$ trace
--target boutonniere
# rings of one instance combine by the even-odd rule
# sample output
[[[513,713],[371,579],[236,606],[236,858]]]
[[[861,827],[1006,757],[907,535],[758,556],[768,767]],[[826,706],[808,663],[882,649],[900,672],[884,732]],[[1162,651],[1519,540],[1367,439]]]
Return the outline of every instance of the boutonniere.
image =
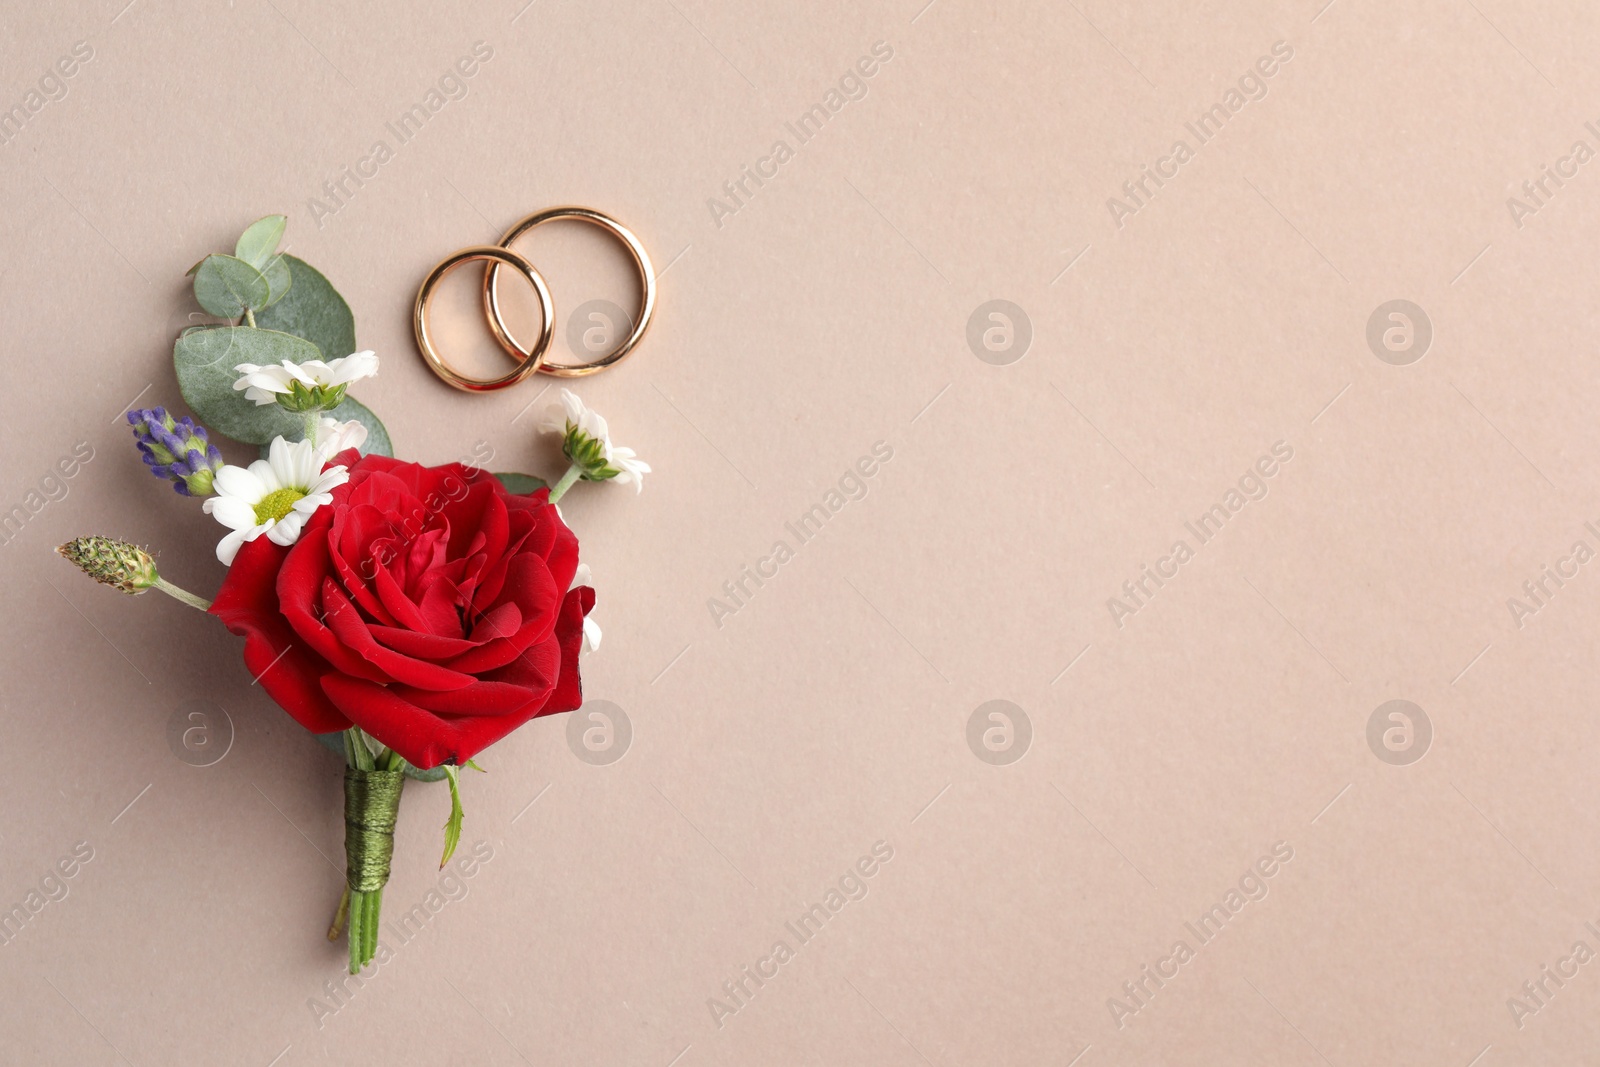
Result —
[[[134,441],[152,475],[201,502],[195,519],[219,523],[216,557],[226,569],[212,601],[174,586],[159,575],[156,558],[144,548],[103,536],[79,538],[57,549],[87,575],[131,595],[156,589],[207,613],[244,640],[243,661],[254,681],[296,721],[343,753],[347,880],[328,937],[347,929],[350,972],[356,973],[376,952],[383,887],[389,878],[400,795],[407,779],[448,783],[442,866],[457,847],[464,817],[460,771],[490,746],[532,718],[577,709],[582,702],[580,655],[600,644],[588,567],[555,502],[579,480],[639,485],[650,467],[611,439],[607,422],[564,388],[542,425],[559,435],[569,469],[552,485],[533,475],[490,472],[462,462],[429,467],[395,458],[384,424],[347,392],[380,371],[376,354],[357,349],[351,309],[328,281],[308,264],[277,251],[286,219],[271,215],[245,230],[232,255],[209,255],[193,268],[195,299],[218,322],[187,328],[175,342],[173,364],[192,418],[158,408],[128,412]],[[258,453],[246,462],[229,462],[212,431]]]

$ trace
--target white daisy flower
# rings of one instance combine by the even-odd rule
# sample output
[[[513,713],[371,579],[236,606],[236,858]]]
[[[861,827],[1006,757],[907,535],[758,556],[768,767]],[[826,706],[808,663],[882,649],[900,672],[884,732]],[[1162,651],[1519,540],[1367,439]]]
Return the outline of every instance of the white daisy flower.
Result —
[[[602,634],[600,626],[591,613],[584,618],[583,625],[582,653],[591,653],[600,647]],[[593,587],[591,570],[587,564],[580,563],[575,573],[574,579],[568,590],[582,587]]]
[[[541,430],[563,434],[563,452],[585,480],[602,481],[614,479],[620,484],[634,484],[637,491],[642,491],[642,476],[653,469],[630,448],[614,445],[610,439],[608,424],[602,416],[590,409],[570,390],[562,388],[559,400],[548,407],[540,425]],[[560,494],[552,490],[552,499],[558,499]]]
[[[316,431],[315,443],[317,450],[326,460],[349,448],[360,448],[367,440],[368,430],[361,422],[354,420],[341,422],[325,415],[319,421]]]
[[[634,484],[637,492],[642,492],[643,474],[650,473],[652,469],[648,463],[638,458],[633,449],[621,446],[615,446],[610,449],[608,460],[609,465],[617,470],[615,481],[620,485]]]
[[[312,406],[331,407],[343,398],[345,388],[354,381],[375,376],[378,370],[378,358],[373,351],[367,350],[328,361],[314,360],[298,364],[285,359],[278,365],[239,364],[233,369],[241,375],[232,388],[244,391],[245,397],[260,406],[276,403],[290,406],[302,398],[314,397],[318,404],[294,407],[290,410],[311,410]]]
[[[563,433],[574,428],[596,439],[608,439],[609,433],[606,420],[596,412],[587,408],[581,399],[564,386],[557,401],[548,406],[540,425],[541,431]]]
[[[265,534],[274,543],[287,546],[296,542],[306,522],[318,507],[332,502],[332,490],[348,481],[348,471],[342,464],[324,468],[324,457],[307,440],[290,443],[280,436],[271,441],[268,459],[254,461],[247,467],[224,465],[214,476],[215,495],[204,500],[203,509],[232,531],[217,544],[217,559],[230,566],[242,544]]]

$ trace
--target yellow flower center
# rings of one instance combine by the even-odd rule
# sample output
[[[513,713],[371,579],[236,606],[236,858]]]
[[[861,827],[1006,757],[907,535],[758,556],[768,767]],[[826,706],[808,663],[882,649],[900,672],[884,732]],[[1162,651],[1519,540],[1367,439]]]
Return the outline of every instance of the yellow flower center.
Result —
[[[299,489],[283,488],[270,493],[254,506],[255,517],[258,524],[280,520],[290,512],[295,502],[307,495]]]

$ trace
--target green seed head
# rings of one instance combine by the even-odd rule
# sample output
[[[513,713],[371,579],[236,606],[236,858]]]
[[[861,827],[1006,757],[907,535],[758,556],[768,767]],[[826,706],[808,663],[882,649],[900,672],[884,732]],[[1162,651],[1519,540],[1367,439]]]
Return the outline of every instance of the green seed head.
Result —
[[[128,594],[138,594],[155,585],[159,577],[154,559],[148,552],[130,543],[99,536],[77,538],[58,547],[57,552],[95,580],[112,586]]]

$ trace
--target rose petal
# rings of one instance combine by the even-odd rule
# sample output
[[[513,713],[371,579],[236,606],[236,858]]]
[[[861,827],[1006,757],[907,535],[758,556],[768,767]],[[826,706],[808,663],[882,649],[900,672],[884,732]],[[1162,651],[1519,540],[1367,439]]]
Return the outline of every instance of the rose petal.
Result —
[[[277,572],[289,551],[262,538],[243,544],[209,611],[232,632],[245,638],[244,662],[253,679],[286,711],[309,730],[318,733],[347,729],[350,723],[322,691],[320,680],[333,672],[328,663],[297,638],[280,611],[275,589]]]
[[[364,658],[395,682],[426,689],[449,690],[460,689],[473,683],[474,677],[417,658],[404,655],[381,645],[376,641],[362,620],[349,611],[328,615],[325,621],[337,639],[354,653]]]

